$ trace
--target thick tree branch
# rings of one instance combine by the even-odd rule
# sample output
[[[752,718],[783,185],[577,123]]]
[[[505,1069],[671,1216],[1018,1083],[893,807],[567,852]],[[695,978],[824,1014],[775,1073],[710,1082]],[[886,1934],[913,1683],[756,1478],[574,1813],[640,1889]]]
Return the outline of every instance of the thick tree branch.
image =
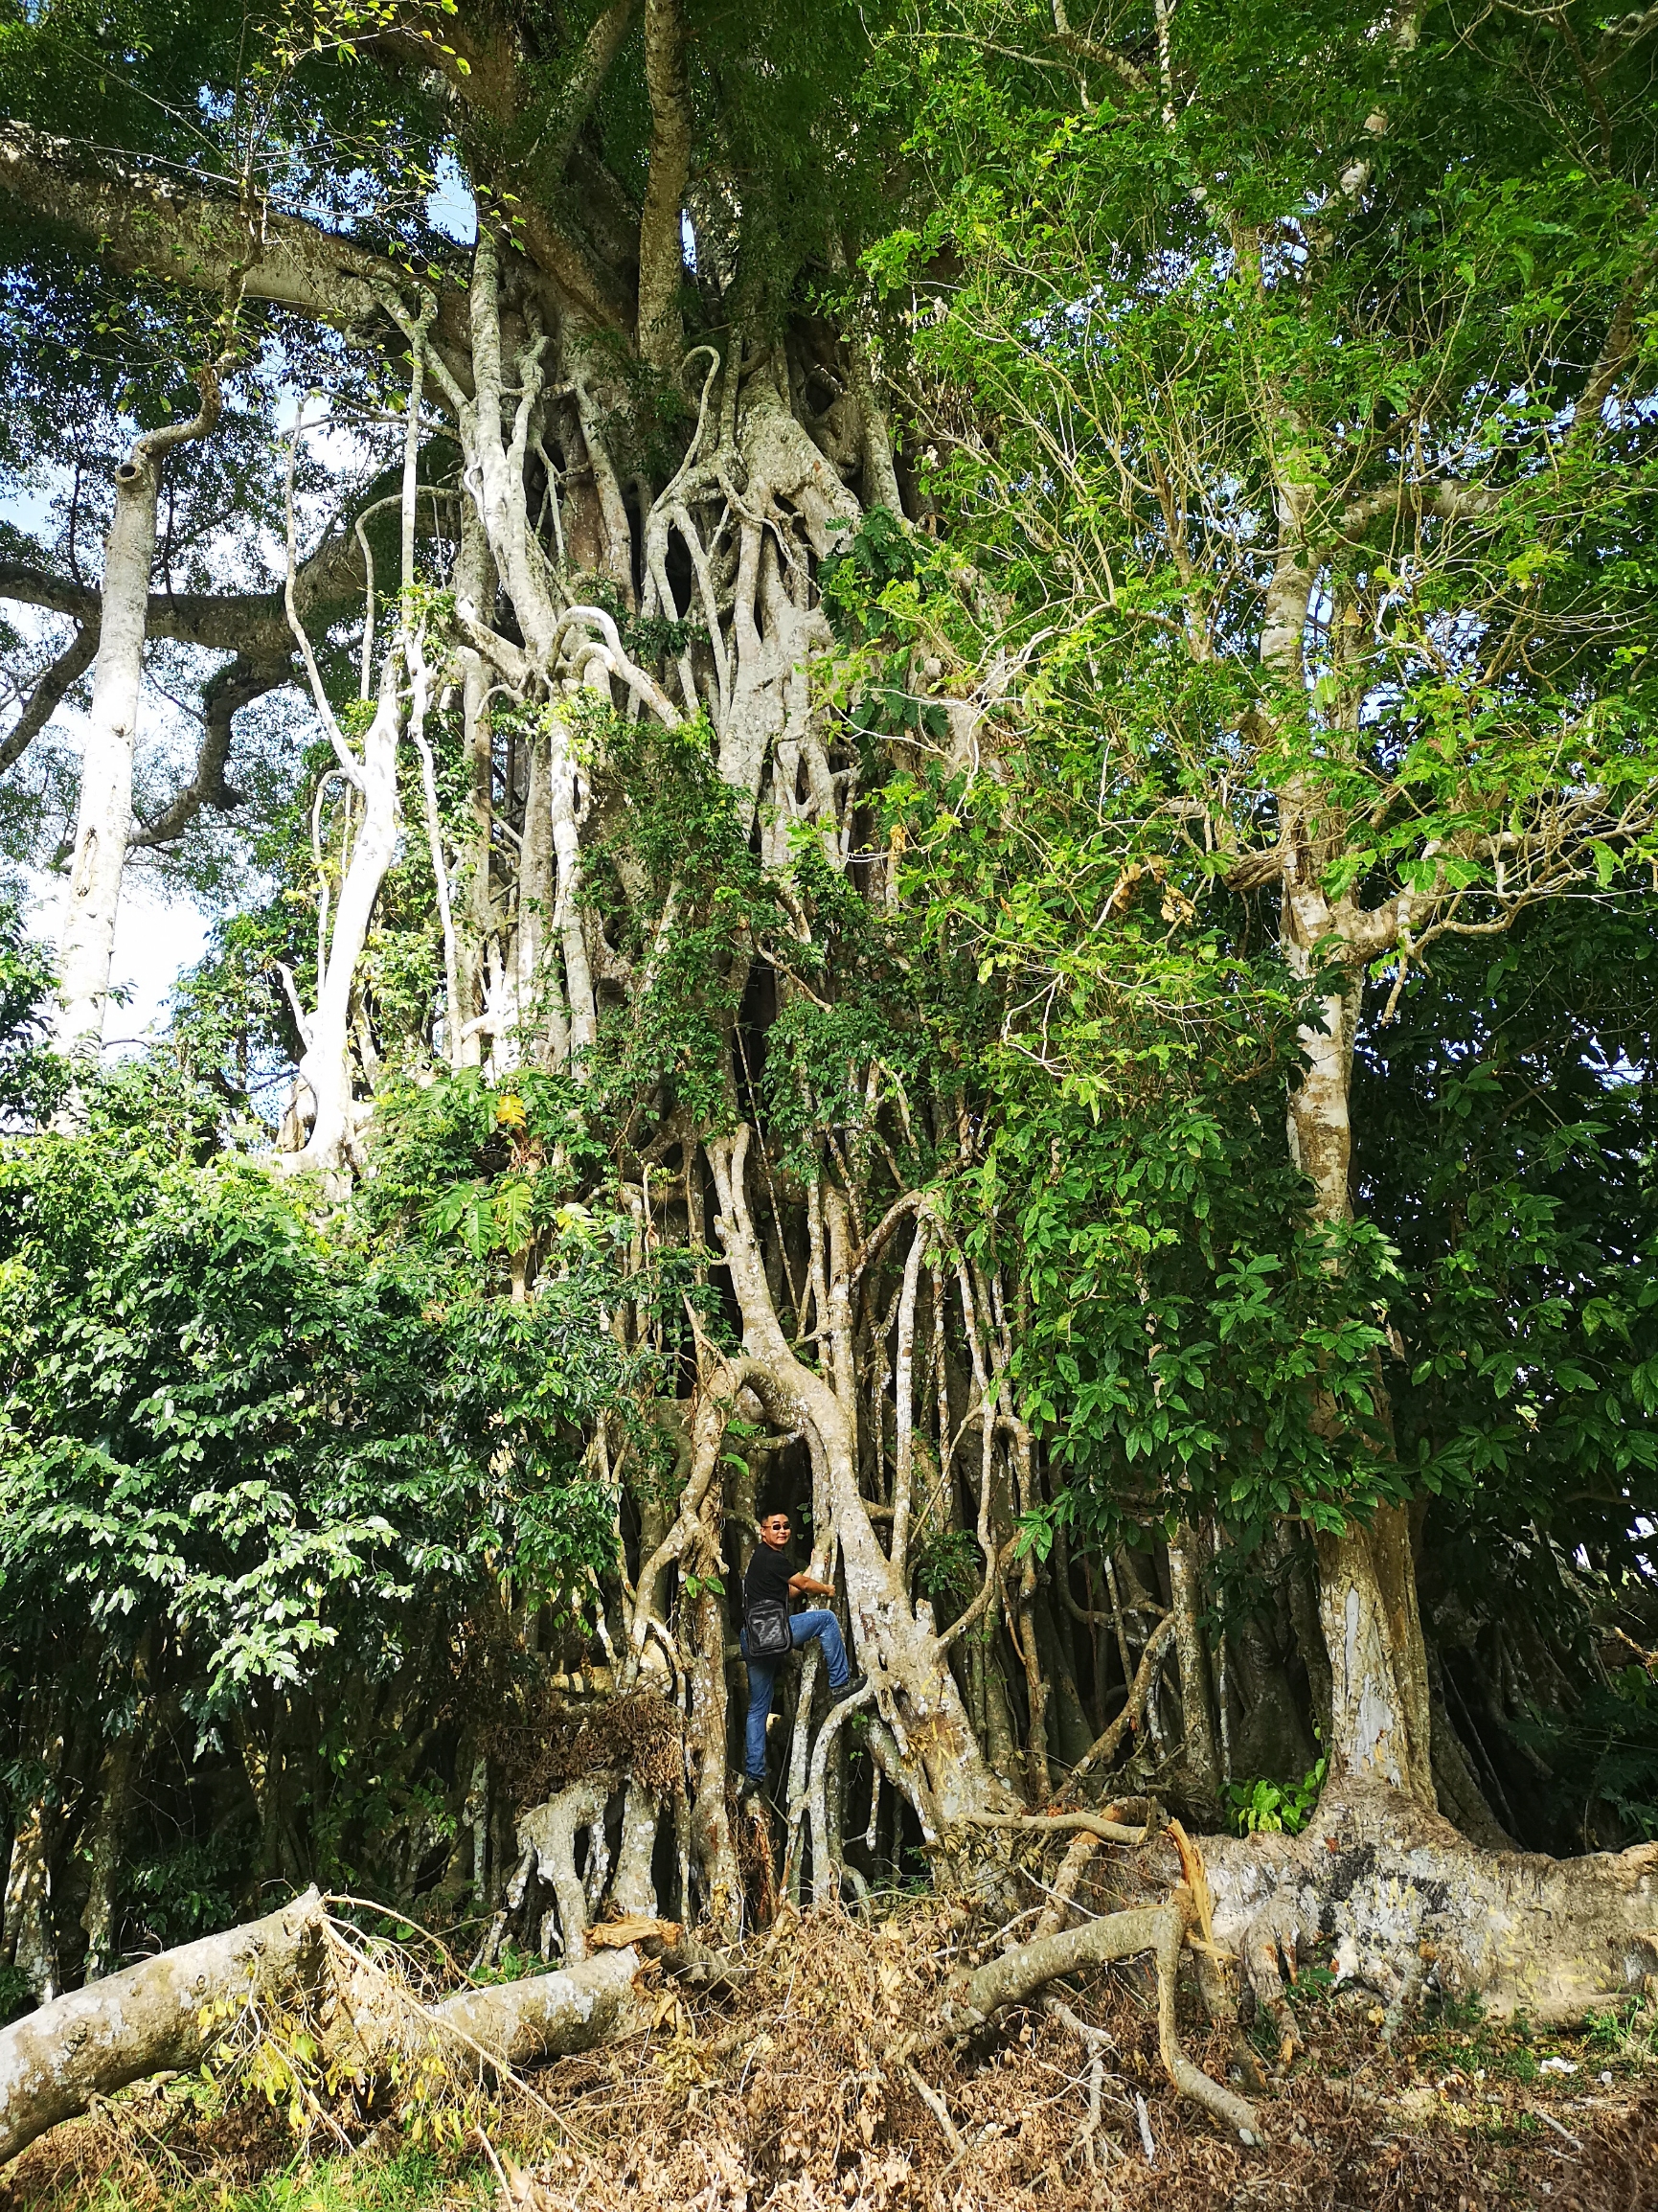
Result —
[[[17,122],[0,122],[0,189],[22,207],[80,238],[103,265],[125,276],[142,275],[216,294],[238,281],[244,298],[268,302],[357,336],[383,319],[381,293],[397,287],[402,273],[396,263],[295,217],[271,212],[264,217],[257,249],[250,260],[247,226],[236,202],[47,135]],[[440,293],[438,335],[458,365],[467,360],[466,296],[452,286]]]
[[[691,107],[685,62],[685,25],[679,0],[645,0],[646,71],[652,121],[648,181],[640,227],[638,309],[639,345],[643,355],[665,378],[676,376],[684,347],[679,293],[683,275],[682,210],[692,159]]]
[[[0,775],[9,770],[28,748],[76,681],[87,671],[96,656],[99,634],[96,608],[81,622],[69,645],[39,677],[16,722],[0,747]]]
[[[1178,2040],[1175,2016],[1175,1979],[1181,1950],[1197,1910],[1190,1889],[1180,1887],[1167,1905],[1118,1912],[1063,1933],[1045,1936],[1011,1949],[970,1975],[960,1975],[952,1985],[945,2012],[947,2024],[955,2033],[970,2032],[1007,2006],[1022,2002],[1050,1980],[1084,1968],[1122,1960],[1150,1950],[1156,1959],[1160,2052],[1174,2087],[1249,2140],[1262,2140],[1263,2128],[1256,2109],[1223,2086],[1209,2079],[1188,2058]]]
[[[225,783],[234,715],[242,707],[287,681],[292,671],[289,659],[254,658],[241,654],[209,679],[203,693],[204,734],[193,774],[154,821],[143,826],[129,842],[133,847],[155,848],[176,842],[205,805],[229,813],[243,804],[243,797]]]
[[[612,5],[600,15],[589,30],[579,57],[568,79],[558,130],[544,151],[560,171],[575,148],[576,141],[603,82],[616,60],[638,10],[639,0],[612,0]]]
[[[0,2032],[0,2164],[10,2159],[52,2126],[84,2109],[95,2095],[108,2096],[126,2084],[161,2069],[193,2069],[248,2007],[270,2002],[290,2008],[315,1993],[326,1972],[323,1908],[314,1888],[265,1918],[161,1954],[51,2002]]]
[[[147,634],[219,651],[243,652],[258,659],[289,654],[292,643],[280,588],[269,592],[184,593],[151,592],[148,603]],[[101,592],[45,566],[19,560],[0,560],[0,598],[67,616],[97,633],[101,610]],[[350,531],[329,536],[299,569],[295,583],[296,602],[304,614],[333,608],[354,598],[362,589],[365,565]]]
[[[1358,541],[1376,521],[1402,513],[1416,518],[1431,514],[1446,520],[1479,519],[1494,512],[1501,494],[1491,486],[1438,479],[1427,483],[1395,482],[1352,500],[1342,512],[1337,526],[1337,537],[1350,543]]]
[[[431,38],[424,35],[420,16],[387,35],[381,44],[443,74],[459,103],[484,125],[495,157],[481,164],[495,187],[518,193],[523,243],[535,266],[551,280],[561,301],[598,327],[627,331],[633,325],[633,303],[627,286],[571,233],[547,198],[546,184],[558,185],[605,78],[617,57],[638,7],[638,0],[615,0],[592,26],[563,85],[549,103],[546,122],[535,131],[534,107],[526,114],[521,93],[530,74],[516,34],[504,23],[480,24],[448,15],[433,16]],[[522,152],[512,152],[533,129],[535,133]]]

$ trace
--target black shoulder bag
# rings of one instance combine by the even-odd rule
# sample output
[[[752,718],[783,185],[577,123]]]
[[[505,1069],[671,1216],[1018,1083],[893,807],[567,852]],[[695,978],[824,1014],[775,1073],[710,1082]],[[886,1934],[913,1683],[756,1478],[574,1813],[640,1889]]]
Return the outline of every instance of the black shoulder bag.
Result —
[[[749,1658],[769,1659],[784,1656],[793,1651],[792,1626],[787,1605],[773,1598],[752,1602],[747,1608],[745,1620],[747,1650]]]

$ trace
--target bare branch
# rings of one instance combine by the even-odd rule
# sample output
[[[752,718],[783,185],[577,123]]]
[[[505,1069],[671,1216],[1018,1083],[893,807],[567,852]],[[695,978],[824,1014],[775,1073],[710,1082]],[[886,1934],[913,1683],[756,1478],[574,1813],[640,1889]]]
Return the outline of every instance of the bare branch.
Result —
[[[244,803],[242,796],[224,781],[231,744],[233,718],[238,710],[289,680],[290,661],[240,655],[211,677],[203,692],[204,734],[193,776],[152,823],[145,825],[129,841],[132,847],[153,849],[176,842],[205,805],[229,813]]]
[[[92,664],[97,652],[99,631],[96,618],[83,621],[69,644],[38,679],[18,718],[0,748],[0,775],[11,768],[48,721],[68,692]]]

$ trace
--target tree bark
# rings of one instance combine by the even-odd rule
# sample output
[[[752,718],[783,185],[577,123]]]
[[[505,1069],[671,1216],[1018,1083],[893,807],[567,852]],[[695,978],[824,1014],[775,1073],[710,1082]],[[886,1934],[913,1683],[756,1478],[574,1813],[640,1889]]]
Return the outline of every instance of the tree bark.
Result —
[[[51,1849],[54,1816],[51,1787],[25,1803],[12,1838],[4,1901],[4,1955],[25,1976],[37,2001],[48,2002],[57,1995],[58,1961],[52,1907]]]
[[[650,2019],[650,2006],[637,1983],[646,1964],[637,1947],[599,1952],[581,1965],[490,1987],[461,1992],[431,2010],[443,2054],[450,2063],[479,2070],[503,2065],[516,2068],[547,2058],[579,2052],[643,2029]]]
[[[1382,1782],[1407,1792],[1424,1806],[1434,1807],[1430,1692],[1406,1508],[1382,1505],[1368,1527],[1351,1522],[1341,1536],[1318,1533],[1320,1619],[1331,1671],[1331,1775]]]
[[[1215,1745],[1209,1665],[1201,1627],[1201,1592],[1196,1570],[1196,1533],[1190,1523],[1181,1522],[1167,1542],[1170,1587],[1170,1614],[1173,1619],[1184,1726],[1184,1756],[1190,1795],[1207,1820],[1217,1816],[1220,1800],[1220,1775]]]
[[[1332,1774],[1387,1783],[1434,1807],[1428,1671],[1418,1605],[1407,1514],[1401,1506],[1382,1506],[1368,1527],[1351,1520],[1342,1534],[1317,1533],[1321,1627],[1331,1674],[1330,1752]],[[1318,1002],[1323,1026],[1309,1025],[1297,1034],[1307,1064],[1289,1101],[1288,1127],[1291,1154],[1313,1189],[1312,1221],[1329,1226],[1350,1219],[1351,1077],[1361,981],[1358,975]],[[1344,940],[1345,910],[1329,905],[1316,878],[1311,844],[1315,830],[1298,794],[1289,794],[1293,830],[1285,869],[1283,942],[1291,971],[1309,980],[1320,946]]]
[[[490,1987],[464,1990],[433,2006],[423,2007],[380,1974],[330,1959],[325,1910],[314,1887],[271,1915],[157,1956],[48,2004],[0,2033],[0,2166],[52,2127],[86,2109],[92,2101],[155,2072],[195,2068],[252,2005],[315,2013],[332,2056],[374,2072],[414,2028],[422,2051],[437,2050],[446,2064],[476,2074],[584,2049],[647,2025],[650,2008],[638,1983],[645,1964],[636,1946],[607,1950],[577,1967]]]
[[[679,295],[683,273],[682,210],[691,163],[692,142],[690,99],[685,63],[685,28],[679,0],[645,0],[645,58],[652,123],[647,187],[641,219],[638,329],[641,354],[666,380],[677,376],[684,341]]]
[[[117,1958],[118,1913],[123,1837],[130,1812],[133,1779],[139,1757],[138,1722],[108,1744],[101,1766],[99,1805],[92,1838],[88,1868],[89,1895],[81,1922],[88,1939],[85,1978],[89,1984],[114,1972]]]
[[[1316,1939],[1334,1940],[1337,1975],[1372,1989],[1400,2010],[1426,1984],[1452,1997],[1477,1997],[1495,2015],[1526,2014],[1538,2022],[1579,2018],[1588,2008],[1638,1992],[1658,1966],[1658,1844],[1572,1860],[1488,1852],[1469,1844],[1450,1823],[1405,1790],[1358,1782],[1327,1792],[1314,1822],[1303,1835],[1204,1839],[1217,1943],[1239,1953],[1256,1992],[1274,2018],[1283,2018],[1279,1958],[1293,1966],[1299,1950]]]
[[[360,799],[363,810],[333,921],[325,972],[319,979],[318,1004],[298,1069],[314,1104],[311,1132],[303,1152],[285,1156],[289,1167],[337,1173],[354,1148],[356,1133],[351,1068],[351,1013],[357,969],[381,885],[396,856],[397,833],[397,757],[398,737],[397,653],[386,656],[375,716],[363,741]]]

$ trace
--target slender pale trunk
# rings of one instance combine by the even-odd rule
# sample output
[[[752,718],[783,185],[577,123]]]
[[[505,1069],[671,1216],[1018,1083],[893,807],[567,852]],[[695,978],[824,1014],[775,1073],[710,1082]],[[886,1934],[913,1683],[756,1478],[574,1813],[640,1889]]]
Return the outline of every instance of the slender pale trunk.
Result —
[[[698,1774],[692,1808],[692,1837],[706,1885],[705,1916],[717,1940],[736,1941],[741,1933],[742,1885],[727,1805],[727,1696],[724,1654],[728,1629],[725,1605],[708,1582],[709,1565],[717,1563],[716,1535],[719,1525],[720,1485],[712,1486],[704,1519],[708,1546],[698,1591],[691,1606],[693,1631],[693,1738]]]
[[[554,905],[553,810],[550,795],[550,755],[557,746],[538,740],[530,746],[520,855],[514,959],[519,1057],[533,1066],[544,1060],[550,1035],[556,1035],[556,1024],[548,1023],[546,1002],[550,981],[545,956]]]
[[[111,971],[115,928],[132,816],[132,774],[151,568],[154,558],[159,471],[155,462],[139,448],[116,472],[116,505],[105,551],[100,644],[85,734],[74,851],[59,936],[60,1009],[57,1032],[60,1048],[77,1060],[94,1060],[101,1046]]]
[[[1383,1505],[1367,1526],[1351,1521],[1342,1535],[1317,1532],[1320,1624],[1331,1672],[1331,1765],[1335,1775],[1392,1785],[1431,1807],[1436,1803],[1430,1757],[1430,1690],[1406,1509]],[[1323,1225],[1350,1219],[1351,1077],[1363,970],[1353,968],[1349,982],[1319,1001],[1323,1026],[1300,1032],[1306,1071],[1289,1100],[1288,1129],[1292,1156],[1313,1188],[1312,1220]],[[1330,907],[1310,874],[1307,841],[1302,840],[1285,859],[1283,945],[1292,972],[1309,978],[1318,943],[1342,936],[1342,910]]]
[[[551,929],[558,939],[563,962],[568,1022],[568,1050],[573,1069],[579,1078],[584,1073],[585,1059],[598,1038],[597,1004],[580,902],[581,868],[578,778],[566,708],[556,701],[548,717],[548,796],[552,851],[556,876]],[[608,685],[597,657],[587,663],[590,680],[608,697]]]
[[[491,895],[493,821],[493,734],[489,710],[490,676],[488,664],[474,649],[460,651],[466,757],[469,774],[471,829],[464,876],[465,894],[457,919],[458,1004],[456,1014],[462,1065],[478,1066],[484,1056],[483,1030],[475,1026],[485,1004],[488,946],[497,924]],[[489,624],[494,613],[495,573],[484,525],[474,504],[468,499],[462,506],[462,545],[454,575],[457,603]]]
[[[379,889],[396,856],[397,837],[398,652],[387,653],[375,715],[364,741],[360,765],[362,816],[334,917],[326,969],[320,981],[317,1007],[298,1070],[313,1100],[314,1119],[308,1143],[301,1153],[290,1156],[294,1167],[337,1172],[355,1147],[356,1126],[352,1108],[350,1037],[353,985]]]
[[[116,508],[106,542],[97,658],[84,745],[74,845],[60,929],[58,1046],[74,1060],[95,1062],[101,1046],[111,974],[116,923],[132,821],[132,779],[151,575],[155,553],[161,460],[171,447],[206,435],[216,420],[220,402],[216,375],[202,376],[202,407],[193,419],[141,437],[115,474]]]
[[[1429,1687],[1406,1513],[1384,1505],[1367,1527],[1351,1521],[1342,1535],[1317,1534],[1321,1628],[1331,1669],[1331,1767],[1334,1776],[1392,1785],[1433,1808]],[[1316,1002],[1313,1019],[1297,1032],[1306,1069],[1288,1101],[1288,1140],[1293,1158],[1311,1187],[1310,1220],[1331,1226],[1351,1219],[1351,1069],[1364,971],[1356,942],[1357,912],[1346,899],[1331,900],[1324,886],[1327,867],[1344,846],[1346,825],[1333,799],[1292,771],[1278,791],[1283,952],[1293,975],[1309,982],[1321,965],[1338,980]],[[1282,423],[1283,472],[1276,496],[1282,552],[1266,596],[1261,654],[1263,670],[1284,687],[1277,711],[1299,718],[1306,713],[1304,640],[1316,572],[1303,552],[1311,473],[1297,457],[1294,425]]]

